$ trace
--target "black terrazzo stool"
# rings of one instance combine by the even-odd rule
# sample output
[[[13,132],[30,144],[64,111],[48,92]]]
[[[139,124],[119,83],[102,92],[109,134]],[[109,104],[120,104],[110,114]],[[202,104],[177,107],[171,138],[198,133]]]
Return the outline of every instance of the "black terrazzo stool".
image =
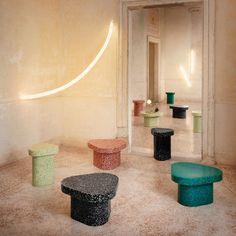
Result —
[[[151,133],[154,137],[154,158],[157,160],[163,161],[167,160],[171,158],[171,136],[174,135],[174,131],[173,129],[163,128],[152,128],[151,131]]]
[[[171,105],[170,108],[173,109],[173,118],[177,118],[184,119],[186,118],[186,112],[189,108],[189,106],[187,105]]]
[[[71,218],[87,225],[93,226],[97,226],[105,224],[108,220],[111,212],[111,207],[110,200],[115,196],[118,184],[118,177],[114,175],[107,173],[92,173],[94,174],[89,174],[73,176],[63,179],[61,183],[61,188],[62,192],[71,196]]]

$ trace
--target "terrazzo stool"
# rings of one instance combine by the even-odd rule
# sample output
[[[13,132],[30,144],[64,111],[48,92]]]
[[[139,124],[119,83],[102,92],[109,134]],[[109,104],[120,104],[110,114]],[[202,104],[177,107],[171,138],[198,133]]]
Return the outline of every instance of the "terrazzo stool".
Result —
[[[154,127],[158,125],[159,124],[160,116],[164,115],[160,112],[143,112],[142,114],[144,118],[144,127]]]
[[[88,143],[88,147],[92,149],[94,153],[93,156],[93,165],[97,167],[104,170],[109,170],[114,169],[120,165],[120,151],[126,147],[126,143],[124,140],[118,139],[93,139],[95,140],[90,140]]]
[[[201,111],[192,111],[193,119],[193,132],[196,133],[200,133],[201,131],[201,130],[202,124],[201,126],[202,120],[202,115]]]
[[[174,98],[175,92],[166,92],[167,98],[167,104],[174,104]]]
[[[93,226],[97,226],[105,224],[108,220],[110,215],[111,209],[111,205],[110,200],[115,196],[118,184],[118,177],[114,175],[107,173],[95,173],[91,174],[73,176],[63,179],[61,183],[61,188],[62,192],[71,196],[71,218],[87,225]]]
[[[133,100],[134,106],[134,116],[140,116],[141,111],[143,110],[143,106],[145,101],[143,100]]]
[[[151,129],[151,133],[154,137],[154,158],[157,160],[164,161],[170,159],[171,159],[171,136],[174,135],[174,131],[173,129],[163,128],[153,128]]]
[[[44,186],[49,185],[54,183],[54,165],[53,167],[54,162],[53,157],[57,154],[59,150],[57,145],[46,143],[39,143],[41,144],[36,144],[31,146],[29,150],[29,155],[32,156],[32,185],[35,186]]]
[[[173,118],[177,118],[184,119],[186,118],[186,112],[189,108],[189,106],[185,105],[171,105],[170,108],[173,109]]]
[[[223,174],[221,170],[216,168],[204,165],[194,163],[186,162],[178,162],[180,163],[175,163],[171,165],[171,177],[174,182],[178,183],[178,202],[183,205],[192,207],[197,206],[209,204],[213,202],[213,182],[217,182],[222,180],[222,176]]]

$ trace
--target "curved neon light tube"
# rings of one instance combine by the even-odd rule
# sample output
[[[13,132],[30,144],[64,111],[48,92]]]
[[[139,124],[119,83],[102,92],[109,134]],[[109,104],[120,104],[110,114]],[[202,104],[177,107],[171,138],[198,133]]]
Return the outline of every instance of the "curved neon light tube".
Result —
[[[45,97],[50,95],[55,94],[64,90],[74,85],[75,84],[85,76],[89,73],[89,72],[95,65],[99,60],[103,54],[107,47],[110,41],[112,35],[113,29],[113,21],[111,21],[110,24],[108,33],[105,41],[102,47],[96,56],[93,60],[84,70],[84,71],[75,78],[69,82],[61,86],[54,89],[39,93],[26,95],[22,95],[21,94],[20,99],[25,100],[35,99]]]

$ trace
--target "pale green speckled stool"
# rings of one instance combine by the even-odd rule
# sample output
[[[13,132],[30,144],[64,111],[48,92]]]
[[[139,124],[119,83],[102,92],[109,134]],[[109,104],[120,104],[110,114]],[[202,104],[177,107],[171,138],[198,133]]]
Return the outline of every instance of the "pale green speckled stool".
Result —
[[[54,183],[54,157],[58,152],[59,150],[57,145],[46,143],[39,143],[41,144],[36,144],[31,146],[29,150],[29,155],[32,156],[32,185],[35,186],[44,186],[49,185]]]
[[[193,132],[196,133],[200,133],[202,128],[202,115],[201,111],[192,111],[193,119]]]
[[[174,182],[178,183],[178,202],[183,205],[192,207],[197,206],[209,204],[213,202],[213,182],[217,182],[222,180],[223,173],[220,169],[213,167],[195,163],[187,162],[179,162],[171,165],[171,177]]]
[[[142,112],[141,114],[143,115],[144,119],[144,126],[147,127],[154,127],[158,125],[159,123],[160,116],[162,116],[162,113],[160,112]]]

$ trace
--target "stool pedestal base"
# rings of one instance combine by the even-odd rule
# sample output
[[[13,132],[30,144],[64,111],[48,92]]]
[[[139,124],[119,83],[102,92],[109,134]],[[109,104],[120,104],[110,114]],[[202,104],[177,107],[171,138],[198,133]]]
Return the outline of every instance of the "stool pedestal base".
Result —
[[[120,152],[112,153],[101,153],[94,151],[93,164],[97,167],[104,170],[109,170],[114,169],[120,165]]]
[[[110,215],[111,210],[111,206],[110,201],[100,202],[90,202],[82,201],[78,199],[71,197],[71,218],[87,225],[92,226],[97,226],[105,224],[108,220]]]
[[[195,206],[205,205],[213,203],[213,185],[211,182],[211,184],[192,186],[188,186],[179,184],[178,187],[178,202],[183,205],[186,206],[194,207]]]

